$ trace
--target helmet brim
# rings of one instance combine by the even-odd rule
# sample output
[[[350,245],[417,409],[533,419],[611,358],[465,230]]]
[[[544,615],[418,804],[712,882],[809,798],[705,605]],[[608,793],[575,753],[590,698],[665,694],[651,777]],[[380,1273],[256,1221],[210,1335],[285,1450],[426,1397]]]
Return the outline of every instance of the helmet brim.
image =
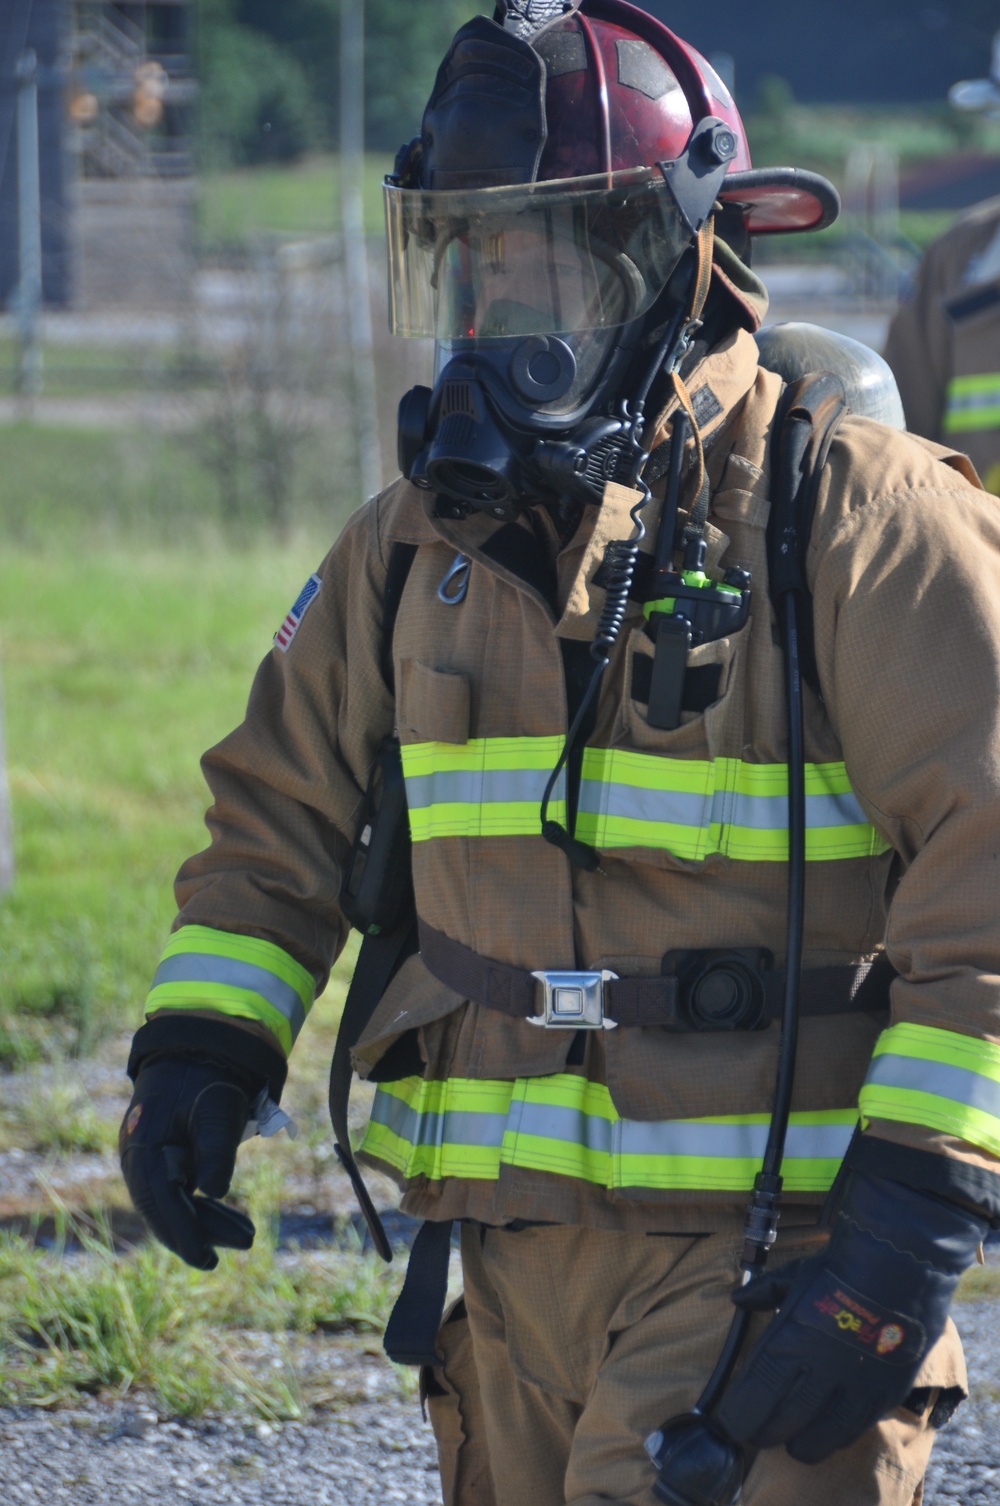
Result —
[[[720,202],[741,206],[746,230],[752,235],[792,233],[824,229],[835,221],[840,213],[840,197],[832,183],[819,174],[791,167],[775,167],[728,173],[719,194]]]

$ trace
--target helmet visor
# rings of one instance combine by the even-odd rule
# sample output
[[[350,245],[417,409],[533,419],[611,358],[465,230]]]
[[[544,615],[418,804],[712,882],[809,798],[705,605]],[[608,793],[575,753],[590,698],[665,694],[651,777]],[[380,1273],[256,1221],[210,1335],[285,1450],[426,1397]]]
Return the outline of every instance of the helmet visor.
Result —
[[[438,339],[503,339],[534,334],[561,334],[621,325],[642,316],[655,301],[692,237],[660,172],[654,168],[638,168],[608,175],[475,190],[412,190],[385,183],[391,329],[394,334]]]

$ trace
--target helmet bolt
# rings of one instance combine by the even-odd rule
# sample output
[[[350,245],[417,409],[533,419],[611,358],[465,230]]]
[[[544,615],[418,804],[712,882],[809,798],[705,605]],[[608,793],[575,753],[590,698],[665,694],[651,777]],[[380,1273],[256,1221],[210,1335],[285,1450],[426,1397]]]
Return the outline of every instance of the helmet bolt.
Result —
[[[713,129],[706,139],[706,144],[709,156],[717,163],[721,164],[729,160],[735,155],[737,148],[737,142],[735,134],[730,128],[724,125],[719,125]]]

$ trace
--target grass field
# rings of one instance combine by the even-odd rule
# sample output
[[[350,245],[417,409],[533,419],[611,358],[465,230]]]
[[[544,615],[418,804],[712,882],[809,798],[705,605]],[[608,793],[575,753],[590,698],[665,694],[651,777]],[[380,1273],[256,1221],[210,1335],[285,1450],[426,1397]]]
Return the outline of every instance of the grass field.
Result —
[[[4,475],[0,505],[0,620],[8,766],[14,813],[17,879],[13,893],[0,901],[0,1062],[43,1051],[46,1035],[87,1046],[115,1021],[136,1019],[151,967],[172,914],[171,881],[180,859],[206,841],[202,818],[206,795],[198,767],[199,753],[240,719],[253,672],[302,581],[321,558],[350,505],[332,498],[327,526],[313,513],[308,527],[280,541],[260,530],[224,531],[214,516],[212,487],[178,441],[143,441],[141,436],[39,429],[26,425],[0,432]]]
[[[330,234],[340,229],[340,197],[339,162],[336,153],[308,157],[298,164],[269,168],[258,167],[205,174],[200,180],[198,202],[198,245],[203,255],[242,249],[261,236],[289,238],[299,235]],[[392,155],[368,154],[365,165],[363,210],[366,229],[375,234],[383,229],[382,180],[392,166]]]
[[[214,1411],[249,1410],[270,1420],[301,1417],[318,1399],[295,1368],[295,1343],[314,1333],[381,1333],[403,1276],[398,1263],[388,1270],[375,1255],[346,1251],[287,1259],[276,1250],[273,1215],[280,1196],[280,1175],[259,1159],[241,1187],[242,1201],[258,1227],[253,1249],[244,1256],[222,1251],[219,1269],[212,1273],[194,1272],[153,1242],[119,1255],[102,1220],[79,1220],[65,1206],[59,1208],[60,1241],[72,1234],[78,1249],[67,1258],[60,1243],[42,1255],[25,1238],[0,1234],[0,1404],[53,1405],[82,1390],[120,1396],[136,1388],[149,1397],[162,1414],[182,1416]],[[246,1334],[278,1336],[277,1360],[246,1364]]]
[[[213,491],[181,445],[148,436],[19,426],[0,430],[0,630],[8,772],[13,809],[17,882],[0,901],[0,1068],[30,1070],[32,1062],[54,1062],[57,1074],[14,1106],[0,1103],[0,1148],[18,1145],[65,1160],[112,1149],[119,1114],[101,1119],[73,1070],[74,1057],[114,1049],[117,1081],[125,1063],[121,1038],[139,1024],[149,980],[173,916],[172,878],[182,858],[206,842],[199,753],[241,719],[251,678],[289,604],[340,528],[353,499],[333,492],[327,512],[280,539],[262,526],[224,527]],[[300,1415],[311,1403],[287,1347],[313,1331],[380,1329],[402,1274],[359,1252],[291,1259],[275,1252],[274,1220],[292,1177],[320,1186],[331,1160],[323,1083],[353,947],[316,1014],[289,1099],[301,1133],[244,1149],[234,1191],[261,1231],[249,1255],[226,1254],[215,1277],[192,1272],[154,1245],[117,1256],[99,1209],[55,1203],[58,1226],[85,1247],[70,1259],[37,1250],[23,1233],[0,1233],[0,1401],[51,1404],[82,1388],[118,1395],[139,1386],[169,1413],[243,1407],[269,1418]],[[247,1328],[286,1336],[281,1364],[254,1368],[239,1357]],[[110,1201],[125,1199],[116,1183]]]

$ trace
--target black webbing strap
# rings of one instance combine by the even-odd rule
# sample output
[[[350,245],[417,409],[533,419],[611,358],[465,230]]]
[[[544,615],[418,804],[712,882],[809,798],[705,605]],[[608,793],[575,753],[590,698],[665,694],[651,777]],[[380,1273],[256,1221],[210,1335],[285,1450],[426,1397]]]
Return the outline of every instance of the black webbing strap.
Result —
[[[820,482],[834,436],[848,410],[842,382],[834,373],[826,371],[806,375],[785,388],[775,419],[772,449],[772,486],[771,509],[767,527],[767,549],[770,599],[775,607],[780,630],[783,614],[776,609],[780,597],[787,592],[795,592],[800,633],[799,646],[802,674],[807,684],[818,693],[819,687],[814,640],[812,602],[805,566]]]
[[[479,954],[420,920],[419,927],[421,961],[433,975],[459,995],[514,1018],[538,1016],[542,986],[532,972]],[[884,1010],[889,1007],[888,988],[896,973],[883,956],[872,963],[814,968],[803,972],[802,1016],[811,1017]],[[683,986],[678,976],[656,976],[614,979],[605,983],[603,991],[606,1018],[627,1027],[655,1026],[681,1034],[709,1027],[693,1023],[685,1008]],[[762,1022],[781,1018],[786,975],[782,969],[761,972],[759,978],[763,993]]]
[[[364,936],[346,999],[331,1066],[328,1100],[337,1156],[348,1175],[377,1252],[387,1263],[392,1261],[392,1249],[351,1150],[348,1126],[348,1109],[353,1070],[351,1053],[396,971],[418,948],[416,916],[410,895],[397,922],[379,934]],[[380,656],[382,674],[390,693],[394,688],[392,646],[395,623],[404,588],[418,546],[396,542],[390,552],[383,595],[383,617]]]
[[[383,616],[380,661],[383,678],[390,691],[394,691],[393,638],[396,619],[403,592],[418,545],[398,542],[391,547],[383,595]]]
[[[417,950],[416,916],[407,912],[395,927],[378,935],[364,937],[346,999],[331,1066],[328,1100],[337,1156],[349,1177],[377,1252],[387,1262],[392,1261],[392,1251],[382,1223],[375,1209],[351,1150],[348,1128],[348,1106],[353,1071],[351,1052],[394,975],[405,959]]]
[[[443,1362],[436,1350],[436,1338],[441,1325],[446,1300],[452,1221],[428,1221],[421,1225],[412,1247],[404,1283],[389,1319],[383,1342],[385,1352],[392,1362],[407,1365],[438,1365]]]

